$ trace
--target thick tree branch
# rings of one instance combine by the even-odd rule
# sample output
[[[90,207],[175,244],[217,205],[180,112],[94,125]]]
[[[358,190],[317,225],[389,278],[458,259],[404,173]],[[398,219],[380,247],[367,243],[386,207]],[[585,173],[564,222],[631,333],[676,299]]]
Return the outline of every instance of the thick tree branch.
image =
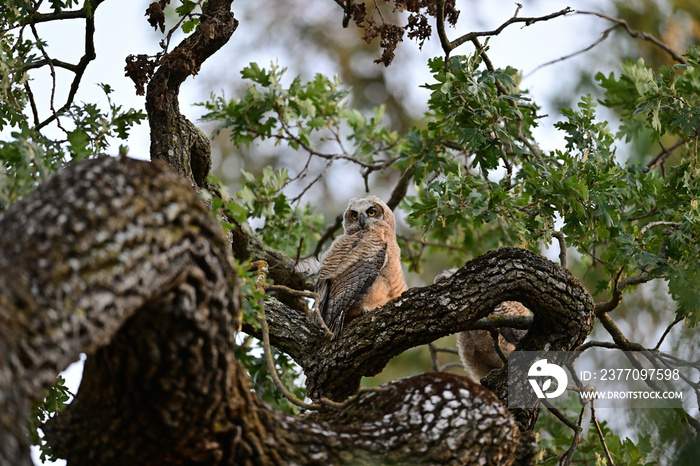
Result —
[[[232,342],[236,316],[232,312],[236,299],[231,290],[233,276],[221,228],[183,180],[162,165],[123,159],[104,158],[70,166],[0,216],[0,375],[0,400],[0,464],[30,464],[26,433],[30,406],[55,382],[56,375],[83,352],[97,355],[88,359],[84,381],[67,417],[76,423],[69,431],[56,427],[62,434],[51,437],[57,451],[81,456],[84,463],[101,448],[103,457],[157,454],[155,449],[162,448],[162,455],[184,455],[199,442],[214,442],[218,434],[204,420],[226,406],[206,394],[220,392],[231,357],[224,353],[206,353],[207,344],[218,345],[217,338]],[[150,447],[151,437],[131,438],[134,430],[149,422],[147,413],[154,416],[150,427],[163,436]],[[204,364],[209,377],[196,381],[181,368],[189,362]],[[179,429],[191,422],[193,438],[175,438]],[[168,352],[193,343],[192,338],[201,343],[188,354]],[[124,397],[131,390],[139,393]],[[132,422],[141,416],[141,424]]]
[[[590,332],[593,322],[593,303],[591,297],[572,275],[540,256],[522,249],[505,248],[490,253],[470,262],[448,279],[428,287],[410,289],[400,297],[348,324],[337,339],[330,341],[302,312],[293,310],[274,300],[266,304],[272,344],[292,357],[302,366],[307,377],[307,395],[314,399],[325,397],[336,400],[345,399],[357,390],[361,377],[374,375],[381,371],[389,360],[409,348],[431,342],[446,335],[473,328],[474,323],[488,314],[502,301],[517,301],[531,309],[534,315],[532,327],[518,348],[525,350],[570,350],[579,346]],[[508,374],[503,373],[494,386],[504,381]],[[254,332],[250,327],[243,330]]]
[[[211,167],[211,152],[209,140],[205,134],[180,113],[179,104],[179,88],[186,78],[197,74],[205,60],[226,44],[238,26],[238,22],[231,11],[232,0],[210,0],[204,7],[200,22],[195,32],[186,38],[173,50],[163,56],[158,67],[148,85],[146,96],[146,105],[151,133],[151,158],[164,160],[181,174],[200,187],[204,187]]]

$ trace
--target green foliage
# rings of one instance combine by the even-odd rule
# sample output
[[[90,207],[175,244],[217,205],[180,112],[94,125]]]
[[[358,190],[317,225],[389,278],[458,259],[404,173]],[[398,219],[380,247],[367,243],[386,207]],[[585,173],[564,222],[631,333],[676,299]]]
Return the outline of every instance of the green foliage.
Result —
[[[472,163],[486,174],[497,168],[502,158],[506,156],[509,147],[503,141],[514,142],[515,129],[512,123],[523,119],[522,109],[512,104],[529,100],[516,90],[516,70],[512,68],[493,70],[481,69],[482,61],[480,53],[472,56],[453,56],[446,64],[442,58],[436,58],[429,61],[429,66],[436,83],[424,86],[432,91],[429,101],[430,110],[428,117],[432,119],[428,126],[435,135],[454,142],[463,151],[473,156]]]
[[[535,429],[538,434],[538,445],[540,449],[538,456],[538,464],[545,466],[555,466],[560,464],[560,459],[571,446],[573,439],[573,431],[544,409],[539,418]],[[651,442],[651,436],[647,434],[641,434],[636,442],[628,438],[622,439],[609,428],[606,421],[600,421],[599,425],[605,440],[605,444],[615,464],[635,466],[651,466],[657,463],[647,460],[653,450]],[[591,422],[584,432],[572,458],[571,465],[598,465],[602,466],[608,464],[596,426]]]
[[[204,106],[208,112],[202,117],[203,121],[216,121],[215,135],[225,129],[230,131],[231,141],[237,146],[249,146],[253,140],[273,139],[276,144],[285,143],[294,150],[300,149],[325,158],[333,158],[333,154],[323,154],[314,146],[331,141],[340,146],[344,154],[335,154],[337,158],[351,158],[367,164],[373,163],[388,153],[391,157],[400,151],[400,136],[381,124],[384,112],[383,108],[376,109],[373,115],[368,118],[356,110],[348,109],[345,100],[349,92],[341,88],[337,77],[333,79],[317,74],[311,82],[303,83],[299,77],[294,78],[287,88],[281,83],[286,70],[273,64],[269,70],[261,69],[256,63],[252,63],[241,72],[243,78],[252,82],[243,97],[230,100],[212,95],[209,101],[199,105]],[[353,142],[352,150],[343,150],[343,139]],[[346,129],[350,132],[343,138],[340,133]]]
[[[287,196],[283,191],[289,182],[289,176],[286,169],[275,171],[268,166],[264,168],[262,178],[257,179],[250,173],[242,171],[245,181],[243,186],[236,196],[242,206],[247,209],[246,219],[263,219],[265,224],[256,228],[256,232],[266,244],[283,251],[291,257],[295,257],[299,253],[309,253],[320,236],[324,223],[323,216],[317,212],[309,205],[293,207]]]
[[[311,155],[330,159],[351,159],[367,167],[382,163],[382,159],[395,156],[402,148],[402,138],[382,125],[383,108],[377,108],[369,118],[358,111],[347,108],[345,99],[349,92],[340,88],[337,78],[331,80],[319,74],[311,81],[304,84],[297,76],[287,88],[282,83],[285,70],[274,65],[267,71],[253,62],[241,72],[242,77],[251,81],[243,97],[229,100],[211,95],[211,100],[202,104],[208,111],[201,120],[218,122],[213,134],[228,130],[232,142],[237,146],[249,146],[254,141],[272,139],[277,144],[286,143],[291,149],[306,151]],[[261,179],[243,170],[243,187],[234,195],[239,202],[228,204],[230,214],[239,221],[259,219],[264,223],[255,229],[265,244],[281,250],[292,257],[311,252],[324,226],[323,218],[308,205],[300,205],[300,197],[290,199],[284,190],[297,178],[292,178],[286,169],[274,170],[270,167],[264,167]],[[334,144],[340,148],[342,154],[324,154],[318,146]],[[343,146],[344,141],[349,141],[353,148],[346,150]]]
[[[285,141],[294,149],[311,145],[311,136],[327,125],[336,125],[341,110],[345,108],[342,102],[348,92],[340,89],[337,79],[332,81],[319,74],[310,83],[303,83],[297,77],[287,89],[280,83],[286,70],[272,64],[270,71],[261,68],[253,62],[241,72],[243,78],[252,82],[242,98],[228,101],[223,97],[212,96],[210,101],[202,104],[209,112],[202,117],[202,121],[216,121],[218,124],[213,133],[217,134],[224,129],[230,129],[232,142],[237,146],[249,146],[253,140],[273,138],[277,143]]]
[[[237,361],[241,363],[250,377],[251,383],[256,393],[265,401],[275,407],[291,414],[299,413],[298,407],[287,400],[275,385],[269,370],[261,342],[249,336],[234,348],[234,355]],[[258,289],[258,282],[257,268],[252,261],[241,262],[235,261],[234,265],[238,278],[239,292],[242,298],[241,317],[241,323],[250,325],[254,328],[259,329],[262,312],[261,304],[270,297]],[[305,388],[300,381],[301,369],[285,354],[273,349],[272,353],[275,369],[282,383],[293,395],[302,400],[305,394]],[[226,216],[230,215],[239,221],[243,221],[247,216],[247,211],[237,203],[232,201],[225,202],[203,190],[202,197],[212,204],[212,214],[219,218],[226,230],[235,227],[225,221]]]
[[[250,377],[251,383],[256,393],[265,401],[275,407],[291,414],[295,414],[299,411],[297,407],[287,400],[275,385],[269,370],[261,342],[249,336],[239,345],[235,346],[234,353],[236,360],[242,364]],[[240,263],[236,262],[236,269],[239,279],[239,291],[243,298],[242,315],[242,322],[259,329],[262,312],[261,304],[270,297],[257,289],[257,268],[250,262]],[[285,354],[273,349],[272,355],[276,371],[283,385],[298,398],[304,399],[305,389],[300,382],[301,369]]]
[[[512,164],[517,157],[529,162],[532,157],[520,142],[521,136],[529,135],[535,121],[532,116],[537,107],[528,103],[523,93],[518,91],[516,83],[517,73],[513,68],[490,70],[483,68],[482,58],[478,54],[470,57],[454,56],[446,63],[439,57],[428,62],[435,82],[424,86],[431,90],[427,129],[415,130],[406,136],[411,145],[402,154],[402,161],[413,168],[417,194],[406,198],[405,206],[409,211],[409,224],[423,232],[423,238],[453,248],[460,248],[464,252],[452,256],[456,266],[472,255],[476,255],[514,240],[521,244],[538,235],[530,235],[520,222],[526,216],[522,210],[525,201],[513,196]],[[496,175],[498,169],[507,168],[505,176]],[[533,216],[533,220],[544,220],[538,216]]]
[[[236,359],[245,367],[255,391],[263,400],[276,408],[291,414],[296,414],[300,411],[297,406],[288,401],[275,385],[269,370],[262,347],[258,341],[252,338],[237,346],[234,351]],[[301,369],[285,354],[280,352],[273,348],[272,352],[276,370],[282,384],[295,396],[300,399],[304,399],[305,389],[300,381]]]
[[[48,390],[44,399],[33,406],[30,421],[30,429],[29,429],[31,444],[39,446],[40,450],[40,458],[42,462],[49,460],[55,461],[50,447],[40,435],[37,429],[50,418],[61,412],[74,396],[65,386],[65,379],[59,375],[56,384]]]
[[[673,299],[678,303],[678,315],[686,317],[691,325],[696,325],[700,317],[698,306],[700,302],[700,271],[697,266],[700,256],[697,247],[700,231],[698,226],[700,222],[700,169],[697,158],[697,141],[700,124],[700,48],[692,47],[686,54],[687,64],[677,65],[672,68],[662,67],[657,73],[645,65],[643,60],[625,62],[621,76],[617,79],[611,74],[608,78],[598,73],[597,78],[606,90],[605,105],[619,111],[622,116],[622,123],[617,137],[628,140],[647,133],[654,143],[662,144],[673,138],[683,144],[673,153],[672,165],[653,184],[641,186],[641,191],[636,199],[638,205],[645,208],[637,211],[653,214],[644,220],[649,222],[654,220],[676,222],[681,225],[671,231],[657,227],[642,238],[644,244],[659,246],[658,261],[655,265],[663,265]],[[641,265],[652,260],[649,256],[642,255]]]
[[[375,171],[411,173],[412,190],[401,205],[410,226],[421,233],[421,241],[407,242],[403,250],[417,270],[425,252],[447,248],[455,265],[502,244],[516,244],[536,250],[550,243],[556,223],[580,255],[580,261],[604,278],[595,292],[610,294],[622,278],[641,277],[666,279],[679,316],[694,326],[700,318],[700,190],[697,151],[700,122],[700,48],[692,48],[686,53],[687,64],[653,70],[641,60],[624,62],[619,75],[596,75],[606,97],[598,103],[588,94],[573,108],[562,108],[562,120],[555,126],[563,133],[565,144],[549,153],[539,149],[531,131],[537,126],[539,109],[519,87],[517,69],[492,69],[481,54],[430,59],[429,108],[423,123],[401,135],[383,125],[384,107],[365,114],[347,106],[349,92],[335,79],[317,75],[308,82],[285,77],[285,69],[274,65],[266,70],[253,62],[240,73],[249,84],[243,96],[232,99],[211,95],[203,120],[216,122],[215,134],[227,130],[235,147],[246,147],[269,140],[331,164],[339,159],[358,166],[366,180]],[[62,139],[47,137],[25,113],[30,106],[28,69],[44,59],[38,48],[42,43],[15,32],[32,11],[31,1],[7,0],[0,9],[0,129],[11,136],[0,143],[0,211],[18,199],[67,162],[104,154],[113,138],[125,140],[131,127],[146,118],[143,113],[113,103],[110,85],[102,84],[108,103],[106,110],[93,103],[73,104],[59,115],[65,129]],[[293,257],[311,253],[325,226],[322,216],[302,200],[305,191],[290,199],[290,185],[304,178],[304,172],[292,177],[287,170],[265,167],[259,177],[244,171],[242,188],[229,200],[208,196],[217,215],[251,223],[264,243]],[[256,392],[266,401],[288,412],[298,411],[275,388],[258,341],[247,339],[234,351],[250,375]],[[651,438],[641,434],[636,441],[616,436],[603,421],[600,426],[615,464],[650,464]],[[572,443],[570,429],[544,412],[538,425],[543,464],[555,464]],[[257,327],[262,303],[268,297],[257,288],[255,272],[249,263],[237,264],[243,299],[242,321]],[[36,427],[60,410],[70,397],[61,378],[32,416],[33,442],[40,445]],[[591,425],[581,439],[572,464],[605,464],[596,428]],[[298,367],[284,354],[273,352],[276,370],[295,396],[303,398]],[[184,33],[192,32],[199,23],[197,2],[184,0],[174,9]],[[49,4],[56,12],[79,6],[76,0],[51,0]],[[616,111],[620,121],[602,121],[599,116],[600,106]]]
[[[295,414],[299,411],[297,407],[287,400],[274,384],[263,350],[261,342],[249,336],[242,344],[236,346],[234,353],[236,360],[242,364],[250,377],[251,383],[256,393],[265,401],[275,407],[291,414]],[[237,263],[237,270],[239,278],[240,292],[243,298],[242,315],[242,321],[260,329],[261,303],[270,297],[257,290],[257,272],[250,262],[241,264]],[[284,386],[298,398],[304,399],[305,390],[299,379],[302,370],[285,354],[273,349],[272,354],[276,372]]]
[[[117,138],[121,140],[127,140],[131,127],[146,119],[146,114],[139,110],[125,109],[120,105],[115,104],[111,99],[112,87],[106,84],[99,84],[107,97],[109,111],[102,111],[98,105],[93,103],[84,103],[72,105],[66,114],[76,128],[67,133],[68,152],[72,160],[80,160],[95,154],[103,154],[111,144],[109,138]]]
[[[147,117],[143,112],[125,108],[112,102],[110,95],[112,91],[110,85],[100,84],[108,100],[108,110],[104,111],[94,103],[73,104],[63,116],[72,123],[73,129],[67,132],[65,140],[57,140],[46,137],[29,126],[27,118],[8,105],[0,105],[0,109],[5,109],[7,114],[15,115],[6,122],[19,121],[17,130],[11,132],[11,138],[6,141],[0,141],[0,161],[3,165],[3,169],[0,173],[0,211],[32,190],[37,184],[66,163],[104,154],[114,138],[126,140],[133,125],[137,124]]]
[[[29,192],[43,179],[71,160],[78,160],[105,153],[113,138],[126,140],[132,126],[144,120],[146,116],[143,112],[124,108],[111,100],[112,88],[106,84],[100,85],[106,96],[108,102],[107,111],[93,103],[71,104],[66,111],[56,115],[63,121],[61,128],[65,128],[65,139],[49,138],[34,127],[26,112],[30,105],[29,93],[25,85],[29,80],[28,67],[42,59],[38,51],[41,42],[24,39],[22,35],[9,33],[11,29],[18,26],[30,12],[30,4],[20,1],[5,2],[0,20],[6,27],[0,27],[0,40],[0,131],[9,132],[10,137],[0,142],[0,211]],[[54,9],[71,8],[76,2],[53,2]]]
[[[621,111],[620,131],[614,135],[607,122],[598,121],[595,102],[591,96],[584,96],[576,109],[562,109],[564,120],[555,125],[565,134],[566,146],[541,156],[519,143],[533,126],[532,105],[524,106],[522,94],[514,91],[514,70],[483,71],[479,58],[452,57],[446,66],[440,58],[430,62],[436,83],[426,86],[432,90],[428,127],[405,136],[412,146],[404,154],[406,163],[414,167],[417,194],[405,200],[411,225],[422,230],[426,239],[480,253],[509,241],[535,249],[550,241],[556,220],[561,219],[567,242],[593,263],[601,264],[610,279],[600,284],[598,291],[613,290],[617,279],[643,274],[667,279],[673,297],[679,305],[678,312],[693,324],[698,320],[697,304],[700,300],[700,278],[698,248],[690,246],[698,242],[698,167],[695,155],[700,101],[700,71],[697,67],[697,49],[690,49],[688,64],[654,72],[640,62],[624,64],[621,79],[598,77],[607,92],[603,104]],[[674,162],[663,174],[646,166],[652,156],[619,157],[619,141],[648,134],[654,140],[671,135],[684,138],[686,146],[676,152]],[[673,223],[673,227],[644,227],[653,222]],[[500,164],[506,175],[488,176]],[[457,264],[465,257],[453,256]],[[498,92],[500,86],[510,93]]]
[[[455,265],[498,245],[513,243],[536,249],[550,242],[557,222],[570,245],[580,253],[580,262],[608,279],[599,282],[596,292],[609,294],[624,277],[662,278],[667,281],[678,312],[691,326],[697,321],[700,286],[698,171],[696,152],[700,87],[697,49],[689,50],[687,65],[653,71],[640,62],[625,63],[620,78],[597,76],[606,93],[602,103],[584,95],[574,108],[562,108],[562,120],[555,125],[563,134],[565,143],[554,151],[541,152],[533,138],[537,108],[517,86],[517,72],[513,68],[489,70],[478,55],[430,60],[433,82],[425,86],[431,91],[426,124],[399,135],[381,126],[383,108],[368,117],[347,108],[337,81],[318,76],[306,84],[295,78],[287,88],[280,84],[284,71],[274,66],[269,71],[252,64],[241,73],[252,82],[242,98],[228,100],[216,96],[205,105],[209,113],[203,119],[218,122],[215,133],[227,129],[236,146],[247,146],[267,138],[321,158],[328,143],[340,144],[343,130],[353,149],[344,151],[356,163],[371,163],[386,157],[394,161],[393,169],[410,170],[415,194],[407,196],[401,206],[407,212],[409,225],[422,233],[422,244],[407,243],[401,246],[417,269],[425,243],[450,250]],[[264,241],[294,256],[302,238],[313,245],[320,229],[311,209],[304,210],[299,221],[284,192],[290,181],[288,172],[267,167],[259,178],[244,172],[244,184],[229,209],[238,220],[264,218],[266,226],[258,230]],[[652,444],[649,434],[634,440],[617,436],[602,422],[606,444],[616,464],[649,464]],[[572,443],[570,428],[548,415],[540,423],[542,464],[555,464]],[[596,428],[589,426],[576,451],[573,464],[606,464]],[[653,144],[670,145],[669,138],[682,138],[682,142],[659,170]],[[247,360],[256,380],[267,380],[261,356]],[[599,118],[599,105],[618,111],[621,121],[609,123]],[[628,146],[628,141],[649,140],[647,145]],[[256,387],[270,396],[276,392],[271,388]]]
[[[285,70],[272,65],[269,71],[251,63],[241,75],[252,82],[242,98],[227,100],[218,96],[203,105],[209,110],[203,119],[218,122],[215,133],[227,129],[234,144],[248,146],[255,140],[271,139],[319,157],[324,155],[319,148],[330,142],[341,143],[340,133],[345,130],[354,147],[346,152],[357,163],[373,163],[381,156],[395,160],[394,168],[411,171],[416,194],[407,197],[401,206],[408,211],[409,225],[422,232],[423,241],[456,252],[450,255],[456,266],[468,258],[507,243],[538,249],[550,242],[556,221],[560,221],[569,246],[576,247],[585,263],[596,264],[609,279],[600,283],[597,292],[611,292],[619,280],[640,275],[666,278],[681,315],[692,325],[698,320],[697,304],[700,300],[698,241],[698,169],[695,152],[700,103],[700,75],[697,49],[690,49],[686,65],[652,71],[641,62],[624,64],[621,78],[597,76],[607,94],[602,104],[620,112],[619,132],[614,133],[607,122],[598,120],[598,103],[588,94],[573,109],[562,109],[563,120],[555,126],[564,133],[565,147],[543,154],[532,139],[537,109],[517,87],[517,72],[513,68],[489,70],[478,55],[431,59],[429,65],[435,82],[425,85],[431,92],[426,127],[414,128],[402,136],[383,127],[381,107],[369,118],[346,107],[346,93],[337,82],[318,75],[306,84],[296,77],[288,88],[281,84]],[[265,219],[265,227],[258,230],[267,242],[295,257],[300,242],[306,237],[305,248],[317,238],[321,221],[308,209],[292,208],[283,190],[291,180],[286,170],[265,169],[260,180],[244,171],[244,186],[236,196],[247,210],[246,217]],[[664,172],[649,168],[653,154],[619,155],[624,142],[642,135],[658,142],[670,136],[681,137],[684,143],[666,163]],[[405,249],[418,269],[417,255],[424,250],[422,245],[407,244]]]

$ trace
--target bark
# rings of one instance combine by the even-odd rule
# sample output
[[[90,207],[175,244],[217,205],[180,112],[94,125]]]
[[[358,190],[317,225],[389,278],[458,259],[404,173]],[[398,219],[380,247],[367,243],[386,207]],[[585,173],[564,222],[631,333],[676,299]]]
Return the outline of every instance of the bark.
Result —
[[[83,454],[83,464],[98,454],[103,456],[128,455],[141,449],[146,458],[157,450],[146,446],[152,435],[157,438],[154,448],[173,440],[168,451],[186,456],[189,451],[217,441],[216,421],[225,414],[226,402],[218,397],[229,382],[226,369],[233,363],[229,351],[236,325],[236,295],[229,255],[219,226],[185,181],[163,165],[124,159],[103,158],[78,164],[61,172],[6,212],[0,219],[0,391],[2,395],[0,464],[29,464],[26,433],[29,408],[55,381],[56,374],[78,358],[81,352],[91,354],[80,393],[65,418],[75,422],[70,430],[63,419],[45,430],[60,453]],[[186,435],[177,431],[189,425]]]
[[[256,397],[242,368],[233,358],[234,332],[238,324],[239,300],[226,237],[186,181],[160,164],[125,159],[102,158],[75,164],[59,173],[0,217],[0,270],[1,336],[0,392],[2,396],[0,464],[29,465],[26,431],[29,406],[40,398],[57,373],[84,352],[88,354],[83,381],[74,402],[44,427],[53,450],[71,464],[378,464],[512,464],[519,455],[524,464],[533,458],[530,439],[524,442],[511,415],[498,399],[481,386],[451,374],[428,374],[401,380],[351,398],[341,409],[328,408],[311,416],[294,418],[270,408]]]
[[[146,96],[146,109],[148,113],[151,133],[151,158],[164,160],[181,174],[195,183],[200,187],[204,187],[211,167],[211,150],[208,137],[184,116],[180,112],[178,99],[180,86],[187,77],[196,75],[205,60],[227,43],[238,26],[238,22],[230,10],[233,0],[209,0],[204,7],[200,23],[194,33],[187,37],[175,49],[164,56],[148,85]]]

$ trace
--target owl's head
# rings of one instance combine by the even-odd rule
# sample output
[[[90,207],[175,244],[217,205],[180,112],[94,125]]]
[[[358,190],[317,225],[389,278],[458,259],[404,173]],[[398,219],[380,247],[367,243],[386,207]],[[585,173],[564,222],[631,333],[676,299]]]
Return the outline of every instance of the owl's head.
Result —
[[[350,200],[344,215],[343,226],[346,234],[351,234],[365,228],[368,228],[378,222],[383,222],[395,230],[395,223],[393,214],[390,208],[376,196],[370,196],[361,199],[353,198]]]

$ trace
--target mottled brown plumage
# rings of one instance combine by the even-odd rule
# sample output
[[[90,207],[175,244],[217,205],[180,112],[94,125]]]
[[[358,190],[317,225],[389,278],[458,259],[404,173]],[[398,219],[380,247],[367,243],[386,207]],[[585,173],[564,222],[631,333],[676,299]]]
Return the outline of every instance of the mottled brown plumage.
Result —
[[[322,259],[316,289],[320,298],[319,309],[326,324],[336,337],[342,329],[345,322],[379,306],[398,296],[407,289],[400,262],[400,249],[396,241],[394,216],[388,206],[377,197],[372,196],[360,199],[351,199],[343,219],[344,234],[336,239]]]
[[[503,367],[503,362],[494,348],[494,341],[489,332],[485,330],[474,330],[458,333],[457,338],[457,347],[459,355],[465,368],[473,380],[478,382],[492,370]],[[501,328],[498,337],[498,341],[502,351],[506,356],[515,349],[517,344],[528,331],[508,328]],[[530,311],[519,302],[506,301],[497,306],[491,314],[496,315],[503,315],[526,316],[531,315]]]

